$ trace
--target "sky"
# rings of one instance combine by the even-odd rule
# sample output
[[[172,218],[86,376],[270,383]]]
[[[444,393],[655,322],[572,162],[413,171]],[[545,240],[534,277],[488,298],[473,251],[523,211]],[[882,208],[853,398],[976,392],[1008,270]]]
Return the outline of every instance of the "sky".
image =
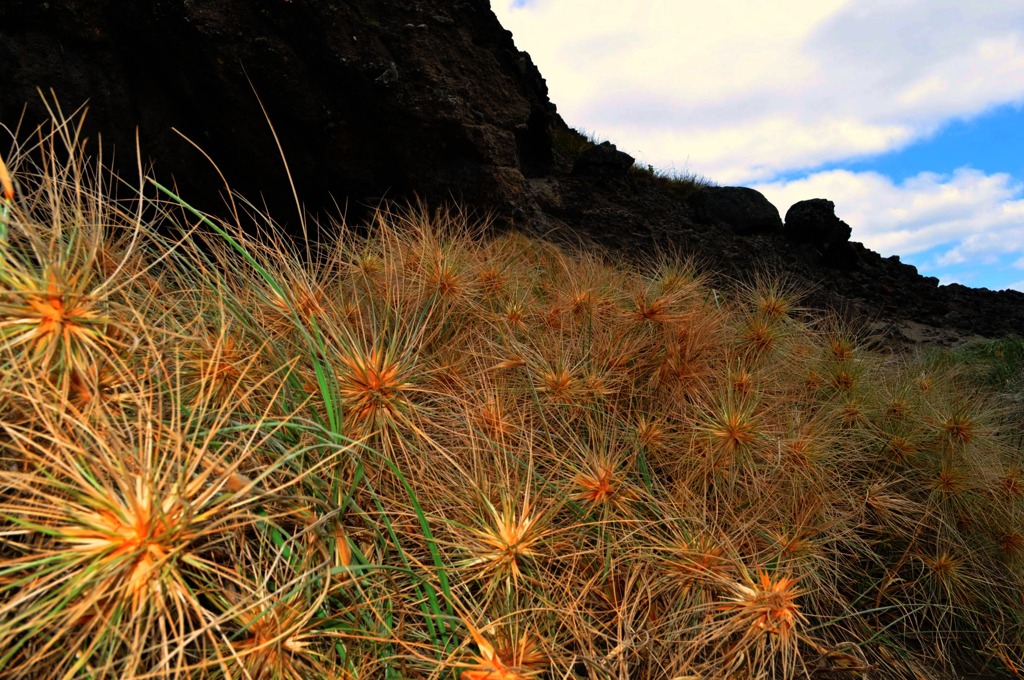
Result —
[[[853,228],[853,238],[885,256],[895,255],[944,283],[1024,291],[1024,0],[491,0],[493,10],[520,50],[527,50],[547,81],[550,96],[566,123],[666,173],[700,175],[720,185],[750,186],[762,192],[784,216],[793,202],[824,197],[836,203],[836,214]]]

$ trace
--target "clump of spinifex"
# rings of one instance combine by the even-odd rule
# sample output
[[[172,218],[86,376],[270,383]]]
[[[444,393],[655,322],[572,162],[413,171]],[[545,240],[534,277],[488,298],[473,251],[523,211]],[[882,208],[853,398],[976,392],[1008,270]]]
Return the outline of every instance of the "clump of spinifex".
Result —
[[[455,211],[381,210],[358,230],[333,222],[331,243],[293,245],[259,212],[240,201],[228,221],[200,214],[171,189],[148,180],[126,201],[101,166],[83,156],[75,124],[58,116],[40,144],[5,155],[0,274],[0,673],[5,677],[168,678],[680,678],[927,677],[960,668],[1018,671],[1023,653],[1024,475],[1019,439],[998,398],[946,356],[904,357],[870,352],[855,327],[802,310],[798,287],[763,271],[729,290],[713,288],[692,264],[661,257],[644,266],[613,265],[601,253],[568,250],[517,234],[496,234]]]

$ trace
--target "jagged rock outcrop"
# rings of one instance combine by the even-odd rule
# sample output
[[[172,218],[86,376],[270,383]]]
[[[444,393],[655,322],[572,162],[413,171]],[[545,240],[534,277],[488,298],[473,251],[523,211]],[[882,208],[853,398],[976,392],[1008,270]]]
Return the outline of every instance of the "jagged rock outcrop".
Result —
[[[632,166],[632,159],[611,145],[595,145],[565,125],[548,98],[545,82],[527,54],[517,49],[484,0],[147,0],[125,3],[114,0],[4,0],[0,5],[0,58],[5,70],[0,95],[0,122],[13,128],[25,112],[22,134],[48,116],[36,88],[52,89],[65,111],[88,101],[87,129],[116,148],[116,165],[127,178],[135,175],[135,129],[154,176],[177,185],[190,202],[212,212],[223,211],[223,184],[207,160],[173,130],[179,130],[213,158],[236,191],[268,209],[275,220],[287,222],[295,212],[290,188],[267,119],[274,124],[301,200],[311,212],[335,214],[340,204],[353,222],[382,198],[403,201],[417,196],[435,204],[453,200],[478,213],[494,212],[498,223],[573,242],[583,240],[629,256],[648,257],[655,249],[693,255],[726,277],[741,277],[763,267],[815,287],[809,302],[888,322],[914,321],[936,328],[940,338],[1024,332],[1024,294],[942,286],[894,258],[884,258],[856,243],[828,200],[804,202],[789,211],[784,229],[777,209],[755,191],[740,187],[710,187],[664,178]]]
[[[835,215],[835,204],[828,199],[816,198],[798,202],[791,206],[786,215],[784,233],[789,240],[811,246],[820,253],[825,264],[844,269],[850,269],[857,264],[857,253],[850,243],[852,228]]]

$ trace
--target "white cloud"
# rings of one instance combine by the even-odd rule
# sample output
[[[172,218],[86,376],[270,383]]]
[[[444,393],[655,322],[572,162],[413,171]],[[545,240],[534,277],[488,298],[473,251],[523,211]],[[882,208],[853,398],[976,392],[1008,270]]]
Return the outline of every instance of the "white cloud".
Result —
[[[894,151],[939,133],[944,126],[1007,104],[1024,105],[1024,2],[1003,0],[786,0],[770,3],[730,0],[698,3],[679,0],[612,1],[607,0],[491,0],[495,12],[521,49],[528,50],[548,82],[552,98],[567,123],[613,142],[645,164],[700,174],[723,184],[754,184],[784,213],[794,201],[823,196],[836,202],[838,215],[854,228],[853,238],[882,253],[907,256],[925,270],[968,280],[1024,268],[1024,187],[1007,175],[962,168],[949,176],[923,172],[900,183],[875,172],[814,171],[824,165]]]
[[[1024,280],[1009,284],[1007,288],[1018,291],[1024,292]]]
[[[548,81],[552,98],[568,123],[609,139],[644,162],[664,168],[685,166],[725,184],[767,180],[782,172],[895,149],[932,134],[951,119],[971,117],[1000,104],[1024,102],[1024,3],[1001,0],[794,0],[773,3],[727,0],[713,2],[578,0],[492,0],[492,6],[521,49],[528,50]]]
[[[961,168],[949,176],[923,172],[898,184],[880,173],[837,170],[814,173],[801,179],[752,185],[778,207],[783,217],[791,204],[804,199],[824,197],[835,202],[837,215],[853,227],[852,238],[885,255],[911,255],[944,246],[932,265],[942,267],[968,262],[993,263],[1002,257],[1024,255],[1024,187],[1005,174],[986,174],[975,169]],[[1024,257],[1016,264],[1024,269]]]

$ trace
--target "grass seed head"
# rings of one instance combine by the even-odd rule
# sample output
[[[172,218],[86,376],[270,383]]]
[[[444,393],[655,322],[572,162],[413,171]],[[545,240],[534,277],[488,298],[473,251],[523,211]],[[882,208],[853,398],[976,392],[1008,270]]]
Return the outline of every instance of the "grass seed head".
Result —
[[[800,631],[807,623],[798,601],[803,592],[795,578],[783,576],[773,577],[765,571],[759,571],[755,579],[747,578],[742,582],[728,582],[725,587],[732,594],[718,605],[719,614],[708,626],[705,636],[719,652],[720,656],[711,661],[711,666],[729,674],[741,672],[757,677],[771,677],[776,668],[784,677],[795,677],[802,663],[799,649]]]
[[[491,588],[501,583],[510,591],[521,584],[531,563],[547,555],[547,546],[554,532],[552,527],[550,514],[539,511],[533,502],[526,496],[519,505],[505,494],[500,511],[489,502],[484,502],[484,511],[476,519],[477,527],[470,531],[465,547],[469,556],[462,564],[478,573],[479,577],[488,581]]]
[[[740,336],[740,345],[756,357],[774,352],[778,347],[782,332],[779,325],[779,321],[759,314],[748,318],[742,328]]]
[[[727,397],[719,402],[717,406],[706,410],[701,429],[715,450],[729,457],[734,457],[746,451],[758,441],[760,434],[760,419],[753,405],[745,400]]]
[[[661,449],[666,443],[668,435],[667,429],[663,420],[659,418],[655,418],[645,414],[640,414],[637,418],[635,425],[636,438],[639,443],[647,449],[655,451]]]
[[[977,425],[974,419],[969,415],[965,413],[952,413],[940,418],[940,425],[944,434],[951,445],[955,447],[962,447],[968,445],[974,440],[977,430]]]
[[[9,265],[0,269],[0,286],[7,286],[7,295],[0,295],[0,356],[35,369],[40,377],[55,376],[57,382],[66,390],[71,377],[76,371],[83,374],[96,367],[107,357],[117,355],[123,347],[116,334],[117,323],[105,312],[103,302],[91,292],[92,283],[78,272],[68,278],[61,268],[48,265],[38,274]]]
[[[1024,536],[1018,529],[1011,529],[1002,531],[998,534],[997,539],[998,545],[1004,556],[1008,559],[1018,559],[1024,552]]]
[[[347,420],[357,433],[365,435],[383,426],[392,427],[402,424],[409,406],[409,396],[413,385],[409,379],[409,370],[404,360],[384,347],[375,345],[365,349],[354,345],[349,352],[338,354],[338,385]]]
[[[573,497],[591,507],[605,506],[623,507],[637,495],[631,490],[619,465],[606,454],[593,454],[587,458],[582,470],[573,478],[577,490]]]
[[[919,450],[918,445],[911,439],[903,435],[896,434],[889,437],[885,445],[885,449],[889,460],[899,465],[906,465],[915,457]]]

